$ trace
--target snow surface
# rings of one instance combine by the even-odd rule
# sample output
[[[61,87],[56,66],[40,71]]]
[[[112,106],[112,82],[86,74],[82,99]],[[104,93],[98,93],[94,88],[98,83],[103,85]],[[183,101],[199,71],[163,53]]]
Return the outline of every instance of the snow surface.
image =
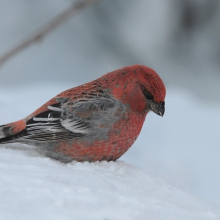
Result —
[[[74,162],[66,165],[38,155],[32,147],[19,145],[7,145],[0,147],[0,219],[8,220],[15,219],[93,219],[101,220],[120,219],[155,220],[165,219],[191,220],[220,219],[220,207],[211,202],[197,197],[198,196],[218,202],[220,180],[217,174],[220,166],[218,143],[219,138],[218,131],[219,111],[220,106],[212,104],[202,103],[185,92],[168,88],[166,103],[166,113],[162,119],[154,114],[148,115],[140,136],[132,148],[117,162],[78,163]],[[0,124],[17,120],[24,117],[58,93],[73,86],[69,84],[59,84],[43,85],[35,84],[15,87],[0,87],[0,94],[1,105],[0,112]]]
[[[137,220],[146,219],[154,220],[177,219],[189,220],[204,219],[216,219],[220,218],[220,208],[212,204],[209,204],[170,185],[163,180],[148,173],[139,168],[122,161],[113,162],[79,163],[74,162],[66,165],[51,160],[47,158],[31,157],[22,153],[21,151],[8,149],[1,149],[1,160],[0,169],[1,175],[0,190],[1,196],[0,209],[1,219],[61,219],[116,219],[139,219]]]
[[[31,157],[18,150],[6,149],[1,149],[1,154],[0,171],[1,175],[0,190],[1,195],[0,202],[0,211],[1,219],[48,219],[58,220],[63,219],[86,219],[105,220],[109,219],[119,220],[123,219],[152,220],[181,219],[185,220],[220,219],[220,208],[215,205],[210,204],[172,186],[161,179],[139,168],[122,161],[112,162],[81,163],[75,162],[65,165],[51,160],[47,158],[35,157]]]

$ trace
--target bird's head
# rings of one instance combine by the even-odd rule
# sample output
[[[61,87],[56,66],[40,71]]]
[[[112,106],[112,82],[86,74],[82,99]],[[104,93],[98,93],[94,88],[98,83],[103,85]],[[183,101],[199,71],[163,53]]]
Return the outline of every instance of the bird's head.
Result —
[[[141,113],[146,113],[152,111],[158,115],[163,116],[165,111],[165,98],[166,90],[164,84],[162,80],[159,76],[154,70],[143,65],[136,65],[124,67],[111,73],[114,80],[112,80],[115,85],[113,90],[114,96],[118,98],[119,100],[123,100],[124,103],[128,103],[131,107],[134,110]]]
[[[165,100],[166,90],[164,84],[162,80],[156,72],[152,69],[142,65],[134,65],[135,70],[136,69],[140,85],[140,87],[143,97],[143,101],[145,102],[146,106],[146,111],[152,111],[157,114],[161,116],[163,116],[165,112]]]

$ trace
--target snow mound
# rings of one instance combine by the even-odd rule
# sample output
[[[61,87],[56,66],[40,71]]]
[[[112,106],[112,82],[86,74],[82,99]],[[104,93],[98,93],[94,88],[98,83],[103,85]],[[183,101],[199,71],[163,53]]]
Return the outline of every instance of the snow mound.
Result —
[[[178,220],[205,220],[220,219],[220,207],[197,198],[173,186],[161,178],[130,164],[121,161],[111,162],[80,163],[76,162],[65,164],[46,158],[35,155],[30,151],[18,145],[13,148],[0,147],[0,171],[1,175],[0,188],[0,213],[1,219],[17,220],[22,219],[45,219],[49,220],[72,219],[82,220],[86,219],[95,220],[120,220],[124,219],[129,220],[161,220]]]

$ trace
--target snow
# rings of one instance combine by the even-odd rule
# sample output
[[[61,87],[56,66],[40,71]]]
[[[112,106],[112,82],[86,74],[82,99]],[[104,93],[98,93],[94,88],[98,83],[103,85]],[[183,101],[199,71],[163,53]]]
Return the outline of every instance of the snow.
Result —
[[[66,165],[42,156],[38,155],[32,147],[17,144],[1,146],[0,151],[0,219],[9,220],[18,219],[92,219],[102,220],[113,219],[162,220],[170,219],[186,220],[220,219],[220,207],[214,201],[218,204],[220,179],[216,174],[220,165],[218,144],[219,118],[218,113],[220,109],[220,105],[203,103],[190,94],[175,88],[168,88],[166,102],[166,112],[163,118],[159,117],[152,113],[148,115],[141,133],[137,141],[125,155],[117,162],[111,162],[81,163],[73,162]],[[17,120],[24,117],[58,93],[73,86],[72,84],[52,84],[43,84],[19,85],[15,87],[5,86],[0,88],[0,94],[1,106],[0,111],[1,119],[0,124]]]
[[[78,219],[116,219],[139,219],[137,220],[146,219],[154,220],[167,219],[185,219],[189,220],[204,219],[216,219],[220,218],[220,208],[215,205],[205,202],[179,189],[172,186],[159,177],[156,177],[140,168],[122,161],[112,162],[81,163],[75,162],[65,165],[47,158],[29,156],[18,150],[6,149],[1,149],[1,158],[0,169],[1,175],[0,190],[1,196],[0,201],[0,207],[1,219]]]

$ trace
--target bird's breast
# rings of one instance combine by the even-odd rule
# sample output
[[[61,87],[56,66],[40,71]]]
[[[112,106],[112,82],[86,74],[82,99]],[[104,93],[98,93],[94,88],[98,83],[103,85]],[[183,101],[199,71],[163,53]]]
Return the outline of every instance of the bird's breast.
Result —
[[[118,159],[121,156],[130,148],[137,138],[141,130],[142,126],[144,122],[145,116],[136,114],[131,112],[127,112],[124,117],[119,119],[113,123],[104,137],[102,136],[96,137],[93,141],[86,139],[81,138],[67,141],[60,142],[55,149],[61,155],[70,157],[74,160],[81,161],[91,161],[89,162],[100,160],[98,161],[105,160],[109,161]],[[105,129],[105,124],[100,124],[100,129]]]

